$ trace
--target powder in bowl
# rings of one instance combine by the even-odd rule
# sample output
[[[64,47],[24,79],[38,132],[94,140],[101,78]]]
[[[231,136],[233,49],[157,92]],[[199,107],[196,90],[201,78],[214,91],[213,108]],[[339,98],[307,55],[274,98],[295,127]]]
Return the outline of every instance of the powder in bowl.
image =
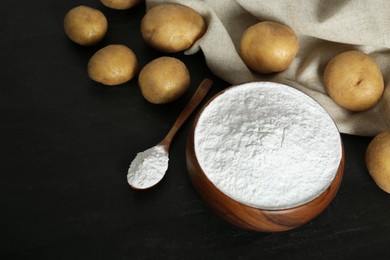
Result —
[[[298,90],[282,84],[267,82],[252,82],[230,88],[211,101],[200,114],[194,133],[194,150],[200,166],[207,177],[219,190],[231,198],[246,205],[258,208],[271,210],[286,209],[302,205],[316,198],[329,187],[336,175],[341,161],[342,153],[341,139],[337,128],[328,113],[316,102],[311,98]]]

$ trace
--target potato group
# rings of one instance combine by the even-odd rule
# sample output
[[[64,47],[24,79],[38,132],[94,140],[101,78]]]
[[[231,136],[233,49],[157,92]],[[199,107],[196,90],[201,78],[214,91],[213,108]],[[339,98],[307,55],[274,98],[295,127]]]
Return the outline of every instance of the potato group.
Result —
[[[368,109],[375,105],[378,102],[382,95],[384,90],[384,82],[382,74],[377,64],[367,54],[355,50],[344,52],[336,56],[329,61],[324,71],[324,86],[329,96],[339,105],[351,111],[363,111]]]
[[[96,44],[102,40],[106,33],[108,25],[105,15],[100,11],[96,9],[86,6],[81,5],[72,9],[65,15],[64,20],[64,29],[67,36],[73,41],[83,46],[88,46]]]
[[[184,63],[177,59],[172,57],[160,57],[147,64],[140,72],[138,81],[142,94],[146,100],[154,104],[163,104],[171,102],[183,95],[188,88],[190,83],[190,75]]]
[[[390,194],[390,131],[386,131],[378,134],[370,143],[366,151],[366,165],[369,172],[375,182],[380,188]]]
[[[117,44],[113,44],[105,47],[96,52],[90,59],[88,63],[88,74],[91,79],[97,82],[107,85],[118,85],[127,82],[135,76],[138,66],[136,56],[131,49],[123,45]]]
[[[202,37],[206,29],[206,24],[201,15],[200,15],[192,9],[186,6],[178,4],[171,4],[159,4],[148,11],[142,20],[141,25],[141,30],[142,36],[146,43],[158,50],[169,53],[182,51],[191,47],[195,41]]]
[[[279,72],[287,69],[295,57],[299,49],[299,44],[298,39],[294,31],[289,26],[270,21],[264,21],[251,26],[245,30],[241,38],[239,52],[242,59],[249,69],[261,73],[266,73]]]
[[[130,9],[131,8],[140,2],[142,1],[140,0],[101,0],[101,3],[106,6],[113,9],[122,10]]]

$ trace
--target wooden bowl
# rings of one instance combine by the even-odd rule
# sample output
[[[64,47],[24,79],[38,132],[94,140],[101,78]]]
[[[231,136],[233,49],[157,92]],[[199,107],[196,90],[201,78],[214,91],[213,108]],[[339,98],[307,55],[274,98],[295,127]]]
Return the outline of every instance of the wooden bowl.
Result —
[[[225,92],[226,89],[215,96],[205,105],[197,115],[192,126],[187,140],[186,149],[186,160],[189,177],[195,188],[202,198],[211,209],[215,213],[223,219],[239,227],[246,229],[264,232],[273,232],[290,230],[299,227],[312,220],[326,209],[335,196],[340,186],[342,180],[344,167],[344,149],[342,144],[340,134],[341,152],[341,158],[337,173],[328,188],[312,200],[301,205],[290,208],[271,210],[258,208],[244,204],[228,196],[216,187],[207,176],[200,165],[195,152],[194,137],[195,130],[200,116],[207,106],[218,96]]]

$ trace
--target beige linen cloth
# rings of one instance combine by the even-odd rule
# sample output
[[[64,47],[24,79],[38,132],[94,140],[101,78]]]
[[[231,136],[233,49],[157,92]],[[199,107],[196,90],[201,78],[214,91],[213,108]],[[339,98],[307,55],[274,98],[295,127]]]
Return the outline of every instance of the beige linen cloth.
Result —
[[[386,130],[390,130],[390,2],[386,0],[292,0],[187,0],[146,0],[148,10],[156,4],[170,2],[186,5],[194,9],[206,19],[208,26],[206,33],[191,49],[187,50],[185,54],[193,54],[201,49],[204,54],[207,65],[214,74],[232,84],[255,80],[275,80],[292,86],[308,94],[324,107],[334,120],[342,133],[365,136],[371,136]],[[358,49],[370,55],[378,64],[384,76],[385,84],[385,89],[383,97],[377,105],[369,110],[362,112],[350,112],[340,107],[330,99],[323,87],[322,76],[324,68],[329,60],[340,52],[354,49]],[[300,49],[294,61],[286,71],[273,75],[265,75],[253,73],[245,66],[238,53],[240,38],[244,30],[251,25],[264,20],[271,20],[286,24],[293,28],[299,37]]]

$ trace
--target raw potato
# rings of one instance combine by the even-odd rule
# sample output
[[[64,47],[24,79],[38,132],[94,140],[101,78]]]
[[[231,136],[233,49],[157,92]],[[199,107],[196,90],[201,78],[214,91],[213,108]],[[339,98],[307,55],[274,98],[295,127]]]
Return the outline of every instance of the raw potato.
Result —
[[[106,6],[110,8],[120,10],[124,10],[129,9],[141,2],[141,0],[101,0],[101,3]]]
[[[142,94],[147,101],[156,104],[162,104],[171,102],[183,95],[188,88],[190,83],[190,76],[185,64],[176,58],[168,57],[160,57],[147,64],[140,72],[138,81]]]
[[[98,10],[87,6],[82,5],[72,9],[65,15],[64,22],[64,29],[67,36],[73,41],[83,46],[88,46],[96,44],[102,40],[106,33],[108,24],[107,25],[107,20],[104,14]]]
[[[299,42],[294,30],[286,25],[270,21],[264,21],[251,26],[245,30],[241,37],[240,46],[240,56],[249,69],[261,73],[266,73],[279,72],[287,69],[295,57],[299,49]]]
[[[158,50],[165,52],[177,52],[185,50],[191,47],[195,41],[202,37],[206,29],[206,24],[202,16],[192,9],[186,6],[178,4],[161,4],[154,7],[148,11],[142,20],[141,25],[141,30],[142,36],[146,43]]]
[[[324,72],[324,85],[327,92],[334,101],[341,106],[351,111],[363,111],[368,109],[375,105],[378,102],[382,95],[384,90],[384,82],[382,74],[377,64],[368,55],[358,51],[348,51],[340,54],[331,59],[327,65]]]
[[[131,49],[123,45],[117,44],[113,44],[105,47],[96,52],[90,59],[88,65],[88,73],[90,78],[95,81],[102,83],[106,85],[118,85],[127,82],[135,76],[138,66],[138,64],[136,56]]]
[[[375,182],[380,188],[390,194],[390,131],[386,131],[378,134],[371,142],[368,147],[366,151],[366,165],[369,172]]]

